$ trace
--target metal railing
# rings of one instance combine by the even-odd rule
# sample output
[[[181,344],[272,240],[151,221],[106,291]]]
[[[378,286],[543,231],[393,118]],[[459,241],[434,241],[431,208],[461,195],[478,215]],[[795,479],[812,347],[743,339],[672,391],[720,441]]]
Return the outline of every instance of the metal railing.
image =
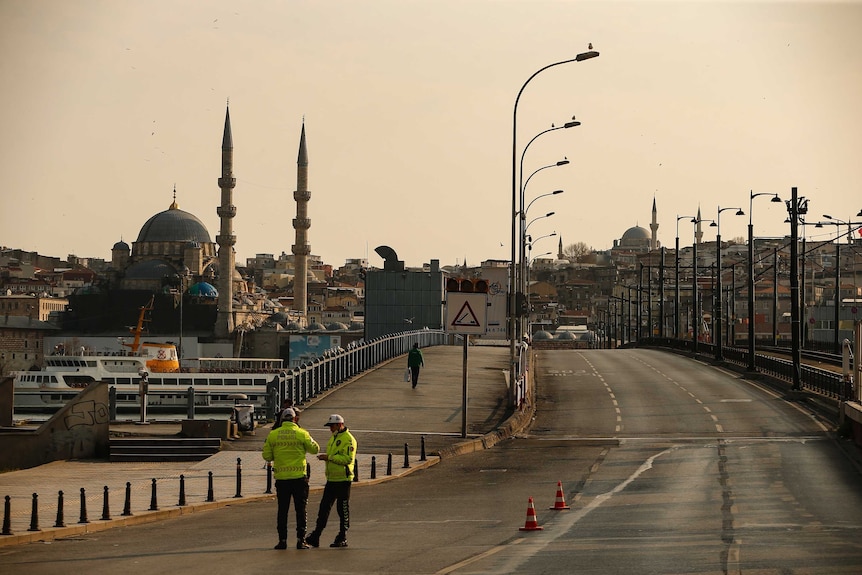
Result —
[[[362,373],[383,362],[407,353],[414,343],[418,343],[420,347],[449,344],[449,337],[445,332],[438,330],[417,330],[382,336],[373,340],[352,343],[345,348],[339,348],[326,351],[322,356],[285,371],[281,377],[277,377],[268,386],[266,417],[273,418],[285,399],[291,399],[294,405],[299,405],[320,394]]]

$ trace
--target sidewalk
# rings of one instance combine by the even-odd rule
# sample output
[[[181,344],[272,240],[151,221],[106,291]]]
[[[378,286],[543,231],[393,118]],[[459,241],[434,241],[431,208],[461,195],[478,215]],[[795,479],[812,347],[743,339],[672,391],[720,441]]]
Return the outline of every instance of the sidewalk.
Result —
[[[483,449],[512,434],[529,422],[529,413],[519,412],[506,420],[508,349],[503,347],[471,346],[468,351],[468,390],[466,434],[462,428],[462,346],[440,346],[424,349],[425,363],[416,389],[402,379],[407,357],[399,357],[300,406],[302,410],[300,422],[324,448],[330,434],[324,424],[330,413],[341,413],[358,443],[358,487],[398,478],[437,463],[441,457]],[[220,452],[201,462],[139,463],[112,463],[101,460],[58,461],[34,468],[0,474],[0,495],[9,504],[9,535],[0,535],[0,546],[53,539],[156,520],[274,496],[274,484],[267,494],[267,472],[260,451],[270,428],[268,423],[251,434],[224,444]],[[144,427],[133,422],[118,422],[111,425],[112,435],[177,435],[181,423],[154,421]],[[311,467],[310,484],[312,492],[322,489],[325,482],[323,463],[309,456]],[[60,490],[63,494],[62,515],[58,513]],[[212,502],[208,496],[212,473]],[[372,479],[372,460],[376,477]],[[423,444],[426,457],[421,459]]]

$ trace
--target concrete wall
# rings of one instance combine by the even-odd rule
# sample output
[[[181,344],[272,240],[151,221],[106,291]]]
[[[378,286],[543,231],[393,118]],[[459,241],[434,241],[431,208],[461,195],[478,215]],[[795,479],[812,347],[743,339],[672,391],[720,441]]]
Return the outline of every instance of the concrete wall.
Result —
[[[106,458],[109,453],[109,412],[108,383],[97,383],[89,386],[37,429],[12,429],[6,428],[0,431],[0,444],[4,445],[0,453],[0,471],[28,468],[59,460],[94,458]]]

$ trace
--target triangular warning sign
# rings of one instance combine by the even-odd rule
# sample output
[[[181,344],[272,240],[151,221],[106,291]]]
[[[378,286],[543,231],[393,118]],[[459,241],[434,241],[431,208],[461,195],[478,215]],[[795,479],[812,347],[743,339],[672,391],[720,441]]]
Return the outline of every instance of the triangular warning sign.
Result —
[[[481,325],[470,305],[469,301],[465,301],[453,320],[450,326],[457,327],[478,327]]]

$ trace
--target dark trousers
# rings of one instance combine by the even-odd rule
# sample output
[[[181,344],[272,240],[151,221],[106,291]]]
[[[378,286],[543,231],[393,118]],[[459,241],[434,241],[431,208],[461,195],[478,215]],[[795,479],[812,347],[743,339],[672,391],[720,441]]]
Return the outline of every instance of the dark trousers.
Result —
[[[337,504],[336,508],[340,521],[340,528],[339,535],[346,537],[346,534],[349,528],[349,501],[351,485],[352,481],[343,481],[333,482],[329,481],[325,485],[319,509],[315,531],[319,536],[326,526],[331,509],[333,504]]]
[[[279,540],[287,540],[287,524],[291,498],[293,498],[295,509],[297,538],[305,537],[307,526],[307,504],[309,492],[309,485],[305,478],[278,480],[275,480],[278,507],[277,512],[277,529]]]
[[[412,377],[412,385],[414,388],[417,384],[420,370],[420,366],[410,366],[411,373]]]

